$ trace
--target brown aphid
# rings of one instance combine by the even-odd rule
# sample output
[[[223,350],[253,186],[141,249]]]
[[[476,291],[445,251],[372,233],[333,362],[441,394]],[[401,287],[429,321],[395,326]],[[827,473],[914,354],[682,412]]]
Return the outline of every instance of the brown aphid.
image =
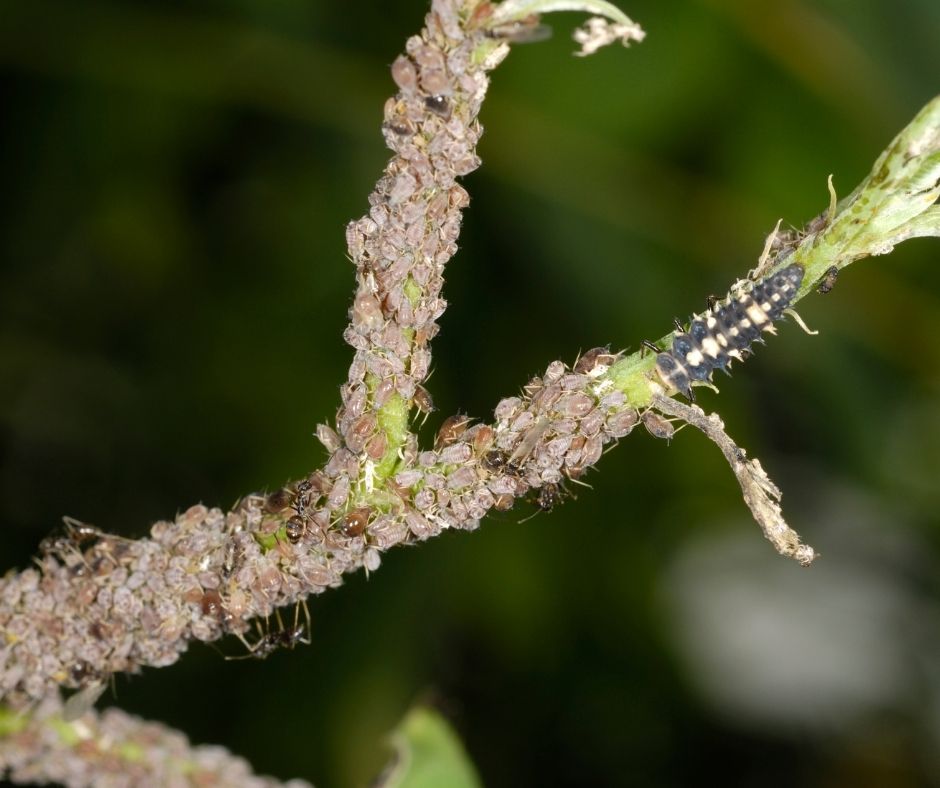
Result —
[[[457,441],[467,429],[470,424],[471,420],[467,415],[459,413],[445,419],[438,431],[437,435],[435,439],[434,448],[437,451]]]
[[[269,494],[265,500],[264,509],[268,514],[275,514],[287,508],[292,502],[292,495],[288,490],[281,488]]]
[[[367,507],[359,507],[346,514],[342,520],[341,529],[344,535],[348,537],[354,537],[362,535],[368,525],[371,513],[371,508]]]
[[[214,590],[208,590],[202,596],[199,604],[204,615],[214,618],[220,618],[223,610],[223,603],[222,598],[218,591]]]
[[[827,269],[817,286],[817,291],[821,294],[827,294],[831,292],[836,283],[839,274],[839,270],[837,266],[832,266]]]
[[[423,385],[417,385],[413,398],[414,403],[417,410],[426,416],[435,410],[432,397],[428,390]]]
[[[385,455],[388,447],[388,440],[385,432],[376,432],[366,443],[364,449],[364,453],[371,459],[377,462],[381,460]]]
[[[479,425],[475,430],[472,436],[471,444],[475,453],[480,454],[491,447],[495,439],[495,430],[491,427],[487,425]]]
[[[89,633],[95,638],[100,641],[108,640],[111,636],[111,627],[103,621],[94,621],[89,626]]]
[[[642,422],[650,434],[654,437],[666,440],[671,440],[675,433],[675,429],[671,423],[665,418],[659,414],[650,410],[646,410],[640,417]]]
[[[609,347],[598,347],[590,349],[580,356],[574,366],[573,371],[579,374],[585,374],[589,373],[599,364],[606,366],[610,366],[617,357],[609,352]]]
[[[347,446],[354,452],[358,453],[363,450],[367,441],[373,434],[376,430],[378,426],[377,418],[374,413],[366,413],[355,420],[346,431],[345,435]]]
[[[417,71],[412,61],[404,55],[400,55],[393,63],[391,67],[392,77],[396,84],[404,93],[410,94],[415,92],[417,85]]]
[[[511,494],[507,493],[500,493],[495,496],[494,507],[497,511],[507,511],[513,507],[515,500]]]
[[[306,525],[304,520],[298,516],[294,516],[289,519],[285,526],[286,537],[291,544],[298,544],[302,539],[306,532]]]

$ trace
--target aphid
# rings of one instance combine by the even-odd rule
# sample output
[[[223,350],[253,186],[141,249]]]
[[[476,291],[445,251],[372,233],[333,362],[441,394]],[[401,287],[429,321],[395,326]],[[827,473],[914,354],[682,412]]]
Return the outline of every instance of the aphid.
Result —
[[[203,594],[200,602],[200,606],[203,614],[210,617],[217,618],[222,614],[223,608],[223,602],[220,594],[216,590],[210,589]]]
[[[579,357],[574,366],[573,371],[578,374],[590,374],[598,365],[606,367],[611,365],[616,359],[615,355],[611,354],[609,347],[596,347],[589,350],[584,353]]]
[[[804,273],[802,266],[793,263],[757,283],[749,291],[728,296],[724,302],[716,304],[703,314],[692,318],[688,331],[676,333],[671,351],[661,351],[650,343],[646,346],[658,351],[656,363],[657,372],[666,386],[683,394],[690,400],[694,399],[692,384],[709,380],[715,369],[726,371],[732,359],[743,360],[744,355],[764,331],[774,332],[773,323],[781,318],[801,285]]]
[[[223,579],[228,579],[234,572],[240,563],[242,556],[242,551],[238,542],[234,538],[230,537],[225,546],[223,557],[222,573]]]
[[[838,278],[839,270],[837,266],[831,266],[826,271],[817,285],[817,291],[821,294],[828,294],[834,287]]]
[[[353,537],[360,536],[364,531],[368,524],[371,511],[370,507],[361,507],[351,511],[345,515],[342,521],[341,529],[344,535],[348,537]]]
[[[669,441],[674,435],[676,430],[668,420],[659,414],[651,410],[647,410],[639,417],[649,433],[654,437]]]
[[[507,468],[511,467],[520,470],[536,446],[551,424],[551,421],[545,417],[541,417],[528,431],[508,459]]]
[[[481,459],[480,463],[483,468],[492,473],[496,473],[504,469],[508,462],[508,458],[504,451],[497,450],[488,451]]]
[[[478,425],[472,434],[471,444],[474,451],[479,454],[487,451],[494,441],[495,437],[495,432],[492,427],[485,425]]]
[[[425,106],[433,113],[443,118],[449,117],[450,113],[450,107],[446,97],[439,95],[428,96],[425,100]]]
[[[265,500],[264,509],[268,514],[275,514],[287,508],[291,503],[292,496],[288,490],[282,488],[269,494]]]
[[[551,37],[553,28],[544,24],[539,24],[539,15],[533,14],[523,19],[491,27],[486,30],[485,34],[489,37],[513,43],[532,43],[542,41]]]
[[[515,500],[514,496],[508,493],[501,493],[495,496],[494,507],[497,511],[507,511],[513,507]]]
[[[65,722],[73,722],[81,717],[92,708],[107,688],[107,677],[100,674],[86,662],[79,662],[72,666],[70,672],[75,680],[85,684],[65,701],[63,708],[62,717]]]
[[[423,414],[426,421],[428,415],[435,410],[433,400],[430,393],[424,386],[418,385],[415,390],[413,398],[416,409]]]
[[[86,680],[93,676],[97,677],[97,673],[91,664],[83,660],[79,660],[70,666],[69,671],[70,678],[76,683],[80,685],[84,684]]]
[[[328,425],[322,423],[317,425],[316,432],[316,436],[327,451],[331,454],[335,453],[342,445],[341,440],[336,432]]]
[[[444,420],[435,438],[434,449],[438,451],[445,447],[454,443],[466,432],[471,420],[466,414],[456,414]]]

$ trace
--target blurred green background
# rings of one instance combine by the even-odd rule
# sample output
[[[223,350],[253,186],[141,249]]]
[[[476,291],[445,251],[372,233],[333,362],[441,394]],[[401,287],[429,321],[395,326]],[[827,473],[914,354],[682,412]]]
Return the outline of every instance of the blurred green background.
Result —
[[[940,287],[940,241],[917,240],[846,271],[832,294],[805,300],[799,312],[821,335],[809,338],[791,324],[704,402],[782,486],[788,519],[823,556],[809,571],[777,557],[752,523],[717,449],[687,430],[668,445],[637,432],[606,456],[576,500],[520,524],[531,506],[491,517],[477,533],[452,535],[387,555],[380,571],[312,601],[313,645],[263,661],[230,662],[198,645],[175,667],[119,680],[116,703],[246,756],[261,773],[311,778],[320,786],[365,786],[389,755],[383,738],[416,700],[430,700],[453,722],[488,786],[672,786],[719,780],[729,786],[914,786],[940,783]],[[387,156],[379,129],[391,62],[427,11],[425,0],[223,0],[150,2],[13,0],[0,11],[0,165],[0,522],[4,531],[2,569],[26,566],[40,539],[65,513],[130,536],[196,502],[228,507],[242,493],[278,485],[315,467],[325,454],[310,433],[334,414],[350,353],[340,340],[353,283],[342,229],[359,214]],[[940,5],[934,0],[634,1],[620,5],[649,32],[643,45],[574,59],[569,34],[579,17],[555,14],[551,41],[517,48],[497,71],[484,111],[483,168],[465,180],[473,199],[449,277],[431,387],[438,407],[426,433],[459,408],[482,418],[548,363],[602,343],[626,348],[661,335],[750,268],[778,217],[798,226],[826,207],[829,172],[842,196],[855,186],[890,139],[940,88]]]

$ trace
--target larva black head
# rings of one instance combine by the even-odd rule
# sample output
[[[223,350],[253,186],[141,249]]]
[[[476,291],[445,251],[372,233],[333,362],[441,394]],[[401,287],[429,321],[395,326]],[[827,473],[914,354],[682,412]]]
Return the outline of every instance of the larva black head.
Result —
[[[679,391],[691,399],[691,382],[709,380],[715,369],[726,370],[732,359],[740,359],[760,337],[761,333],[772,328],[773,322],[780,320],[802,284],[804,269],[800,265],[790,264],[755,284],[749,291],[729,296],[722,302],[712,305],[706,313],[692,317],[688,332],[675,335],[671,351],[660,353],[657,357],[656,368],[659,375],[668,388]]]

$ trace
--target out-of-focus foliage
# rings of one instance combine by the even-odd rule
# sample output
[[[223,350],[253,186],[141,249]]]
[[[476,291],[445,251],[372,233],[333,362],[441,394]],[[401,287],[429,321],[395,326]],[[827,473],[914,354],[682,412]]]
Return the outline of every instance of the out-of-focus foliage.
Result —
[[[395,759],[381,779],[377,788],[437,788],[442,785],[451,788],[480,788],[480,782],[460,743],[441,715],[431,709],[419,706],[409,711],[393,733],[392,742],[395,747]]]
[[[807,571],[776,557],[749,519],[733,478],[704,439],[685,430],[668,447],[636,432],[611,453],[565,505],[520,524],[531,506],[490,518],[476,535],[454,535],[387,556],[381,570],[313,601],[313,645],[266,661],[225,661],[211,648],[196,648],[177,666],[117,682],[119,704],[240,752],[262,773],[304,776],[323,786],[363,785],[383,768],[383,738],[419,694],[434,692],[488,786],[680,785],[717,773],[726,784],[919,786],[940,779],[939,567],[940,273],[936,241],[914,240],[845,271],[832,294],[805,300],[799,310],[818,338],[788,326],[714,394],[700,396],[782,487],[788,520],[823,556]],[[6,5],[0,23],[0,158],[0,505],[4,568],[26,565],[39,540],[66,513],[128,536],[196,501],[229,506],[239,495],[294,478],[323,460],[312,430],[334,413],[349,354],[340,337],[353,286],[342,227],[367,209],[366,198],[386,158],[379,129],[391,63],[427,10],[425,0],[218,0],[162,2],[31,0]],[[637,1],[622,6],[649,34],[642,45],[575,59],[567,30],[581,18],[556,14],[554,39],[517,48],[496,72],[484,113],[483,168],[465,180],[472,197],[459,252],[451,266],[431,388],[440,410],[425,429],[459,409],[482,416],[551,360],[601,344],[635,348],[718,294],[751,266],[778,217],[798,226],[827,206],[826,175],[844,196],[888,142],[938,90],[940,7],[934,0],[794,0],[759,4],[741,0]]]

